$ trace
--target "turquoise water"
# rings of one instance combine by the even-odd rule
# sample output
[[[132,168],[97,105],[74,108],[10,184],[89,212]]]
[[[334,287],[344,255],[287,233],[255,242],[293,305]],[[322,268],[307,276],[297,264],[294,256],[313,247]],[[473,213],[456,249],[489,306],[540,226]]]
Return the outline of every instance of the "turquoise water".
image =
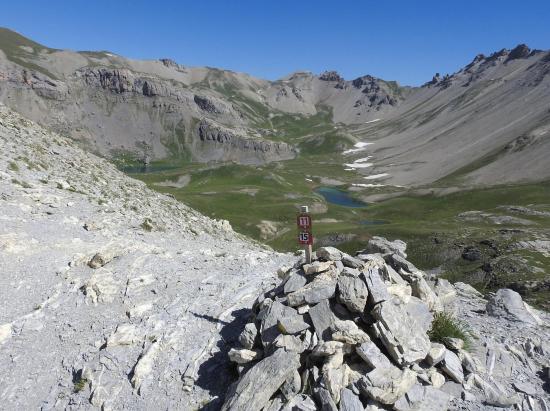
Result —
[[[316,189],[315,188],[315,192],[323,196],[326,201],[333,204],[346,207],[355,208],[362,208],[367,207],[367,204],[359,200],[353,198],[348,192],[334,188],[330,187],[320,187]]]

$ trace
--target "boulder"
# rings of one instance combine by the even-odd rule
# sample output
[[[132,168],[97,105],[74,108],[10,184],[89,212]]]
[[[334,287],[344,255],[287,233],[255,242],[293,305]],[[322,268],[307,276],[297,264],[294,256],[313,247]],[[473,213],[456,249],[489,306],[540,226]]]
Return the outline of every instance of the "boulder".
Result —
[[[270,356],[265,358],[256,364],[241,377],[231,391],[227,395],[226,400],[221,409],[226,411],[230,410],[237,411],[259,410],[268,404],[271,397],[281,386],[285,381],[293,375],[300,365],[299,356],[297,353],[284,350],[285,349],[278,349]]]
[[[279,320],[283,318],[300,317],[294,309],[286,306],[277,301],[273,301],[267,308],[262,320],[260,330],[261,340],[264,347],[268,346],[280,333],[278,326]]]
[[[474,373],[478,371],[478,361],[477,361],[467,352],[463,350],[459,350],[458,352],[458,356],[461,362],[464,371],[468,373]]]
[[[317,408],[314,402],[310,396],[303,394],[299,394],[292,398],[280,411],[316,411]]]
[[[280,411],[284,407],[285,401],[282,395],[278,395],[270,401],[263,409],[262,411]]]
[[[301,378],[300,374],[297,369],[291,377],[287,379],[280,389],[281,394],[289,401],[298,394],[301,388]]]
[[[349,268],[345,268],[339,276],[337,284],[338,289],[337,296],[338,301],[346,306],[350,311],[362,313],[367,303],[368,289],[365,281],[361,278],[358,270]]]
[[[410,283],[412,290],[412,295],[418,298],[424,302],[428,307],[432,311],[441,311],[442,307],[440,302],[436,294],[430,287],[424,278],[420,277],[416,277],[411,279]]]
[[[375,368],[388,368],[392,366],[390,360],[385,356],[374,342],[369,341],[361,344],[360,346],[356,347],[356,352],[370,367]]]
[[[373,266],[382,267],[386,265],[386,263],[384,258],[381,254],[375,253],[377,254],[363,254],[359,253],[356,257],[357,258],[365,263],[371,263],[369,264]]]
[[[299,337],[291,335],[283,335],[281,334],[274,340],[271,349],[275,349],[281,348],[293,352],[298,353],[302,353],[309,348],[309,344],[305,343]]]
[[[445,355],[442,362],[442,369],[445,373],[447,375],[454,381],[458,383],[462,383],[464,379],[464,376],[461,362],[457,355],[453,352],[447,349],[445,352]]]
[[[300,306],[296,308],[298,314],[303,315],[309,312],[309,311],[311,307],[307,304]]]
[[[403,285],[408,285],[408,282],[404,280],[392,266],[387,264],[383,264],[381,271],[383,275],[385,280],[390,282],[394,284]]]
[[[405,303],[409,302],[412,295],[412,290],[409,284],[392,284],[388,286],[387,285],[387,290],[390,295],[392,296],[396,296],[397,297]]]
[[[363,271],[363,275],[369,292],[369,300],[371,304],[377,304],[387,300],[391,297],[390,296],[384,283],[380,275],[379,269],[375,267],[368,267]]]
[[[446,279],[438,278],[435,282],[434,290],[442,305],[446,305],[452,303],[456,298],[457,294],[456,290],[450,282]]]
[[[384,258],[386,262],[390,264],[396,271],[400,273],[401,276],[414,273],[418,273],[422,275],[421,271],[417,269],[414,265],[401,256],[397,254],[392,254]]]
[[[311,319],[317,336],[319,340],[328,341],[331,337],[331,329],[335,321],[335,317],[332,311],[328,300],[324,300],[312,307],[311,307],[308,313]]]
[[[494,383],[490,383],[486,381],[477,374],[473,374],[473,380],[475,385],[481,390],[482,394],[482,400],[485,404],[494,406],[504,408],[510,407],[520,402],[520,397],[515,393],[509,393],[505,392]]]
[[[323,300],[331,298],[335,295],[337,280],[337,276],[333,271],[329,271],[320,274],[311,282],[304,287],[287,295],[289,306],[299,306],[305,304],[315,304]]]
[[[513,383],[513,385],[514,389],[519,392],[532,396],[536,396],[537,394],[537,388],[532,384],[528,382],[523,382],[517,381]]]
[[[91,259],[88,263],[88,267],[95,269],[102,267],[111,261],[114,257],[115,256],[108,253],[96,253]]]
[[[232,348],[228,354],[230,360],[238,364],[246,364],[253,361],[258,359],[261,357],[261,353],[256,350],[240,349],[236,349]]]
[[[288,294],[296,291],[300,289],[307,284],[307,280],[304,276],[297,273],[291,273],[284,285],[283,290],[285,294]]]
[[[326,357],[334,355],[340,351],[343,351],[345,347],[345,343],[338,341],[322,341],[324,342],[319,342],[312,352],[312,356]]]
[[[394,297],[390,301],[385,301],[379,304],[373,309],[372,313],[377,321],[373,326],[373,331],[381,340],[388,352],[397,363],[401,365],[411,364],[424,359],[428,353],[431,347],[430,341],[423,326],[419,323],[418,319],[409,314],[404,304],[398,299]]]
[[[328,390],[335,403],[339,403],[341,390],[348,385],[348,381],[346,369],[343,365],[343,356],[341,350],[331,358],[329,360],[322,368],[322,380],[325,386]]]
[[[277,326],[279,330],[282,334],[287,334],[296,335],[309,328],[309,324],[302,320],[302,316],[297,314],[290,316],[281,318],[277,320]]]
[[[400,240],[390,241],[383,237],[373,236],[369,241],[366,248],[362,253],[371,253],[390,254],[394,253],[404,258],[408,257],[405,251],[406,251],[407,244]]]
[[[354,392],[346,388],[342,388],[340,396],[339,411],[364,411],[364,407],[359,398]]]
[[[302,267],[305,274],[307,275],[311,275],[323,272],[328,270],[333,264],[331,261],[321,262],[323,261],[314,261],[314,262],[310,264],[306,264]]]
[[[508,289],[499,289],[496,293],[489,301],[486,306],[487,312],[491,316],[504,318],[510,321],[519,322],[529,326],[537,326],[541,324],[541,321],[523,301],[520,295],[515,291]]]
[[[433,316],[428,307],[425,303],[416,297],[412,296],[413,297],[409,298],[405,305],[405,309],[410,317],[414,318],[417,322],[421,329],[427,332],[431,326],[433,320]]]
[[[415,384],[405,395],[395,402],[393,409],[396,411],[414,411],[418,410],[427,411],[436,411],[447,410],[450,399],[450,395],[436,388],[429,386],[423,386],[419,384]]]
[[[334,341],[338,341],[353,345],[359,344],[370,341],[370,337],[362,330],[358,327],[354,321],[348,321],[336,320],[332,327],[332,338]]]
[[[317,258],[324,261],[338,261],[342,260],[343,253],[341,251],[334,247],[320,247],[316,252]]]
[[[324,411],[338,411],[338,409],[328,390],[324,388],[319,387],[314,389],[314,396],[317,400],[318,404],[320,405],[319,410]]]
[[[238,338],[238,340],[242,347],[248,349],[252,349],[258,334],[258,330],[255,323],[251,322],[252,323],[247,323]]]
[[[457,282],[453,284],[453,285],[458,295],[469,298],[475,297],[482,298],[483,296],[480,292],[470,285],[462,282]]]
[[[357,382],[358,387],[365,395],[374,400],[386,405],[393,404],[408,391],[416,382],[416,373],[409,369],[401,370],[394,366],[387,368],[376,368]]]
[[[439,372],[434,368],[430,368],[426,373],[429,380],[429,382],[433,387],[438,388],[439,388],[445,384],[445,377]]]
[[[432,342],[431,347],[426,357],[426,361],[429,365],[433,366],[438,364],[444,359],[446,351],[447,351],[445,346],[443,344]]]
[[[446,381],[440,388],[440,390],[448,394],[453,398],[457,398],[457,399],[461,398],[464,391],[462,384],[457,383],[453,381]]]
[[[384,406],[378,402],[370,399],[368,400],[367,401],[367,405],[365,409],[365,411],[384,411],[388,408],[384,408]]]
[[[347,254],[343,254],[342,257],[341,261],[343,265],[343,266],[351,268],[359,269],[363,267],[363,262],[359,259],[351,256]]]

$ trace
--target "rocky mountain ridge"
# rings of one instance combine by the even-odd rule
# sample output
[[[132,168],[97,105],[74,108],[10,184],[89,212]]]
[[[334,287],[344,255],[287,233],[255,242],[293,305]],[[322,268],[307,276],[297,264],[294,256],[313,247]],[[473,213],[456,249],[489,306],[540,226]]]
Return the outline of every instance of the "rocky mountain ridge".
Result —
[[[0,29],[0,101],[45,126],[79,141],[88,149],[109,157],[131,155],[138,159],[184,158],[191,161],[257,164],[300,157],[296,136],[286,137],[296,124],[328,111],[329,119],[318,119],[323,126],[332,128],[346,146],[350,139],[375,143],[369,149],[374,159],[372,168],[359,171],[384,177],[378,184],[410,187],[431,184],[449,176],[467,174],[461,183],[475,185],[537,181],[550,178],[542,160],[548,152],[549,117],[547,112],[550,55],[548,51],[530,50],[525,44],[487,56],[481,55],[453,75],[437,75],[422,87],[407,87],[367,75],[348,81],[332,70],[316,75],[306,72],[297,72],[277,81],[269,81],[225,70],[183,66],[169,59],[150,61],[131,60],[108,52],[77,52],[47,48],[7,29]],[[244,136],[237,144],[227,144],[226,138],[214,141],[201,139],[199,123],[206,121],[217,123],[232,135]],[[319,138],[313,129],[311,138]]]

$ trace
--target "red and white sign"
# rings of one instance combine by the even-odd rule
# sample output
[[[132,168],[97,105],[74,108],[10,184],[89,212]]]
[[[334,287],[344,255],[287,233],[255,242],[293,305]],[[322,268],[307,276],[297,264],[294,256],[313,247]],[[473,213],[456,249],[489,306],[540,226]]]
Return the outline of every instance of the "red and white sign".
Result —
[[[310,231],[300,231],[298,235],[298,240],[299,244],[308,245],[314,244],[313,243],[313,237]]]
[[[300,229],[310,229],[312,225],[311,217],[309,215],[305,214],[299,214],[297,218],[297,224]]]

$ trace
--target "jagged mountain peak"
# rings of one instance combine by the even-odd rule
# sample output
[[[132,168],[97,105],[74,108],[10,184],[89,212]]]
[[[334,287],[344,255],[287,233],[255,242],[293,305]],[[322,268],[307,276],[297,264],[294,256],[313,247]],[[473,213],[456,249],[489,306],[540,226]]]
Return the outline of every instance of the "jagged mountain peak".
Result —
[[[333,70],[327,70],[329,71],[325,71],[319,75],[319,79],[323,81],[331,81],[340,82],[345,81],[344,79],[337,71]]]
[[[541,50],[531,49],[525,44],[520,44],[511,49],[504,48],[494,52],[487,56],[484,54],[477,54],[471,62],[456,72],[451,74],[444,74],[436,73],[431,80],[422,85],[422,87],[437,87],[443,89],[447,88],[454,84],[458,84],[466,87],[473,83],[471,82],[482,78],[487,72],[492,79],[495,70],[502,66],[506,66],[514,62],[526,61],[532,58],[537,59],[541,57],[539,55],[545,52]],[[526,68],[530,67],[529,64]]]

